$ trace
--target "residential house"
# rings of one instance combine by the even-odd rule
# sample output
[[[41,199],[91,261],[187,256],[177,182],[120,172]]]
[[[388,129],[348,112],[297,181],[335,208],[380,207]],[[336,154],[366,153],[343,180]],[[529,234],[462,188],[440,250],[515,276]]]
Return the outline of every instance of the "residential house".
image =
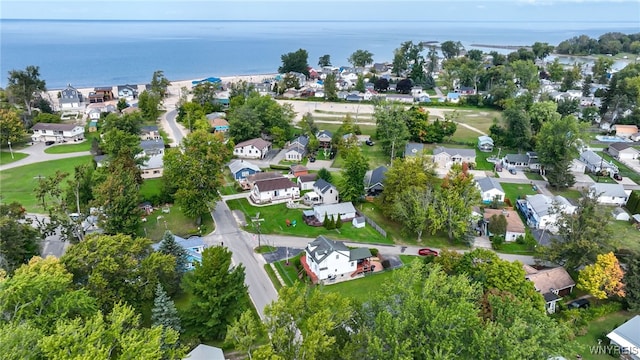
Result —
[[[475,181],[477,187],[480,191],[483,203],[491,203],[494,201],[503,202],[505,198],[505,193],[500,183],[494,178],[486,177],[482,178],[477,178]]]
[[[478,141],[477,145],[479,150],[483,152],[492,152],[494,147],[494,142],[492,138],[488,136],[484,135],[478,137]]]
[[[89,102],[92,103],[102,103],[108,101],[110,101],[114,99],[113,88],[111,87],[96,87],[93,92],[90,92],[89,97]]]
[[[410,103],[410,104],[414,102],[414,98],[412,95],[406,94],[386,94],[385,97],[387,101],[391,102]],[[392,87],[390,83],[389,90],[392,91],[391,88]],[[395,84],[393,84],[393,87],[395,87]]]
[[[249,176],[248,175],[247,180],[251,186],[257,182],[259,181],[273,179],[285,178],[282,173],[276,172],[258,172]]]
[[[339,201],[339,193],[336,187],[330,183],[323,179],[317,179],[313,186],[313,192],[319,196],[319,204],[337,204]]]
[[[346,101],[357,102],[362,101],[363,99],[363,97],[358,94],[349,94],[345,99]]]
[[[360,248],[350,249],[343,243],[339,241],[331,240],[321,235],[306,246],[304,255],[301,259],[302,264],[313,283],[340,280],[348,280],[369,270],[369,259],[373,256],[368,248]]]
[[[456,90],[455,88],[455,93],[457,93],[463,95],[475,95],[476,92],[474,88],[472,87],[463,86],[459,86]]]
[[[98,122],[95,120],[91,120],[88,125],[88,128],[89,132],[97,132],[98,130]]]
[[[90,109],[88,113],[88,118],[93,121],[99,121],[101,117],[101,112],[99,109],[93,108],[94,109]]]
[[[450,92],[446,95],[446,101],[453,103],[458,103],[460,100],[460,93]]]
[[[143,140],[157,140],[162,139],[159,129],[157,125],[153,125],[149,126],[142,126],[141,129],[140,134],[140,138]]]
[[[504,167],[510,169],[527,170],[525,169],[534,170],[540,170],[540,164],[538,158],[537,153],[533,152],[527,152],[524,154],[508,154],[504,157],[502,161]]]
[[[637,315],[632,318],[620,326],[616,328],[607,335],[612,345],[618,346],[618,354],[620,354],[620,359],[631,360],[640,360],[640,330],[640,315]]]
[[[61,109],[65,110],[68,109],[76,109],[80,108],[83,104],[83,96],[81,92],[80,92],[69,84],[65,89],[60,92],[59,104]]]
[[[298,72],[289,72],[289,75],[293,75],[298,81],[299,87],[302,87],[306,85],[307,79],[306,75],[303,74]]]
[[[640,132],[638,132],[630,136],[630,140],[635,141],[633,142],[637,142],[640,141]]]
[[[225,360],[226,358],[222,349],[215,347],[203,344],[199,344],[196,348],[189,352],[183,360]]]
[[[430,96],[427,94],[421,94],[417,99],[418,102],[421,103],[430,103],[432,102]]]
[[[33,132],[31,137],[32,141],[37,142],[55,141],[56,142],[66,142],[83,140],[85,130],[83,126],[75,124],[51,123],[38,123],[31,128]]]
[[[556,309],[556,304],[562,297],[571,293],[576,284],[568,273],[563,267],[559,267],[548,269],[539,270],[527,265],[523,265],[525,272],[525,278],[533,283],[536,290],[544,297],[546,310],[550,314],[555,313]]]
[[[229,107],[230,103],[230,99],[228,98],[214,98],[212,102],[214,103],[212,104],[217,104],[221,105],[225,109]]]
[[[237,159],[231,161],[228,166],[229,169],[233,177],[236,181],[245,181],[248,177],[257,173],[261,172],[261,170],[257,165],[253,164],[248,161],[241,159]]]
[[[411,95],[414,99],[419,97],[419,96],[423,94],[423,88],[420,86],[413,86],[410,91]]]
[[[140,164],[141,174],[143,179],[159,178],[163,176],[164,142],[162,138],[151,140],[142,140],[139,145],[142,149],[142,153],[138,156],[147,158],[141,166]]]
[[[138,96],[138,86],[136,85],[131,85],[127,84],[125,85],[121,85],[117,86],[117,92],[118,98],[123,98],[130,101],[136,99]]]
[[[202,260],[202,253],[206,247],[204,240],[200,237],[192,237],[188,239],[185,239],[178,236],[174,235],[174,238],[177,244],[185,250],[187,254],[187,270],[193,270],[195,267],[195,262],[200,263]],[[160,250],[161,242],[157,242],[159,243],[152,244],[152,248],[156,251]]]
[[[623,206],[626,204],[631,192],[627,193],[624,188],[621,184],[595,183],[589,187],[589,191],[591,195],[596,197],[599,204],[608,205],[614,205]]]
[[[374,63],[372,66],[372,67],[376,72],[377,73],[382,73],[387,71],[388,70],[388,66],[384,63]]]
[[[313,174],[308,174],[299,176],[297,179],[297,183],[301,191],[309,190],[313,190],[313,184],[316,182],[317,178],[317,173],[311,173]]]
[[[292,161],[298,161],[298,162],[302,161],[307,151],[306,149],[308,144],[309,140],[308,136],[303,135],[298,137],[291,141],[285,153],[285,160]]]
[[[579,160],[585,163],[586,168],[589,172],[596,173],[603,171],[605,171],[613,174],[618,173],[618,167],[612,163],[604,159],[589,149],[581,153]]]
[[[239,158],[254,159],[263,159],[271,148],[272,143],[260,138],[256,138],[250,140],[244,141],[237,144],[234,148],[233,154]]]
[[[638,133],[638,127],[635,125],[621,125],[617,124],[612,126],[612,130],[614,130],[616,136],[627,139],[629,138],[636,133]]]
[[[513,210],[509,209],[492,209],[486,208],[483,215],[484,217],[484,224],[486,225],[485,232],[487,234],[489,234],[488,225],[492,216],[495,215],[497,216],[504,215],[507,222],[505,237],[505,242],[511,242],[516,241],[519,237],[523,237],[526,235],[525,226],[522,220],[517,212]]]
[[[475,163],[476,157],[475,149],[468,149],[446,148],[441,146],[433,149],[433,161],[437,167],[448,169],[454,164],[471,163]]]
[[[384,182],[386,173],[388,170],[386,166],[380,166],[372,170],[368,170],[365,174],[364,181],[365,191],[368,196],[376,196],[380,194],[384,189]]]
[[[332,137],[333,135],[330,131],[326,130],[320,130],[316,135],[316,137],[319,143],[319,147],[324,149],[331,148]]]
[[[298,199],[300,195],[300,191],[297,185],[287,178],[283,177],[257,181],[253,183],[253,185],[250,197],[253,202],[259,204],[268,203],[280,200],[293,200]]]
[[[614,220],[621,221],[629,221],[631,218],[630,214],[623,208],[621,207],[617,207],[613,209],[611,213]]]
[[[271,94],[272,92],[273,87],[271,83],[269,82],[264,82],[262,83],[254,84],[254,90],[258,92],[259,94],[264,95]]]
[[[572,173],[584,174],[586,169],[586,164],[583,162],[577,159],[573,159],[571,165],[569,169]]]
[[[228,121],[219,117],[216,117],[212,119],[207,115],[207,118],[208,122],[212,129],[214,133],[224,133],[228,132],[230,127]]]
[[[405,157],[411,157],[420,156],[424,155],[424,144],[410,142],[405,145],[405,147],[403,155]]]
[[[307,175],[309,172],[308,168],[302,165],[294,165],[290,166],[290,173],[293,177],[297,177],[303,175]]]
[[[517,207],[524,216],[528,225],[533,228],[542,229],[547,229],[554,233],[557,229],[557,220],[560,213],[569,214],[575,213],[577,207],[570,203],[567,199],[562,196],[551,197],[543,194],[537,194],[535,195],[527,195],[525,199],[521,199],[517,201]]]
[[[336,220],[339,214],[342,221],[350,221],[356,217],[356,210],[351,202],[345,202],[343,203],[318,205],[313,208],[313,215],[320,223],[324,222],[325,216],[327,216]]]
[[[619,142],[621,143],[614,143],[609,145],[608,149],[608,153],[615,158],[621,160],[634,160],[640,158],[640,150],[633,147],[628,143]]]

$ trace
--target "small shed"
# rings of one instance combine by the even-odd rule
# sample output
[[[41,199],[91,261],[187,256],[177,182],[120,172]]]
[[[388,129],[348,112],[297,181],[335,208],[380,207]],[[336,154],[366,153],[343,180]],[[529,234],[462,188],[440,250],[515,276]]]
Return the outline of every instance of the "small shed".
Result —
[[[363,228],[366,226],[366,222],[364,217],[360,216],[362,217],[357,217],[352,220],[352,223],[353,227],[358,228]]]
[[[611,212],[614,219],[620,221],[629,221],[631,218],[630,214],[625,210],[621,207],[616,207]]]

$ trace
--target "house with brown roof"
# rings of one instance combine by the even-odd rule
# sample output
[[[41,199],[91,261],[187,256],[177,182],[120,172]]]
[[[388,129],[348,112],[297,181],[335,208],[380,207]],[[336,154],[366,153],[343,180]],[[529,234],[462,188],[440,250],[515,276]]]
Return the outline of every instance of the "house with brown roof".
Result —
[[[298,177],[300,176],[309,174],[309,172],[308,168],[302,165],[292,165],[290,168],[290,174],[294,176],[292,177]]]
[[[533,282],[536,290],[537,291],[542,294],[545,300],[545,307],[548,313],[555,313],[556,309],[556,303],[564,296],[572,292],[575,283],[567,271],[563,267],[559,267],[539,270],[525,264],[524,267],[526,279]]]
[[[113,100],[115,97],[113,93],[113,88],[111,87],[96,87],[93,92],[90,92],[89,97],[89,102],[92,103],[102,103],[104,102]]]
[[[229,124],[227,120],[220,118],[215,118],[213,119],[208,119],[208,121],[214,133],[218,133],[220,132],[224,133],[229,131]]]
[[[640,150],[633,147],[628,143],[618,142],[620,143],[614,143],[609,145],[607,152],[612,156],[617,159],[622,160],[634,160],[640,158]]]
[[[254,182],[251,192],[250,199],[255,203],[262,204],[280,200],[293,200],[298,199],[300,195],[300,191],[296,183],[284,177],[276,178],[258,181]]]
[[[271,148],[272,143],[260,138],[255,138],[239,143],[235,145],[233,153],[236,157],[240,158],[255,159],[263,159]]]
[[[277,172],[257,172],[257,173],[247,176],[247,180],[252,187],[254,183],[255,183],[259,181],[273,179],[278,178],[282,178],[284,177],[281,173]]]
[[[526,233],[525,232],[525,226],[522,220],[516,211],[509,209],[490,209],[488,208],[484,210],[484,220],[487,227],[485,233],[489,235],[488,225],[492,216],[495,215],[497,216],[504,215],[507,222],[505,237],[505,242],[511,242],[515,241],[520,237],[524,237]]]
[[[301,191],[308,190],[313,190],[313,186],[316,181],[317,177],[317,173],[311,173],[313,174],[302,175],[297,178],[297,182],[299,187]]]
[[[633,135],[638,132],[638,127],[635,125],[619,125],[617,124],[612,126],[612,130],[615,130],[615,135],[618,137],[627,139],[631,137]]]
[[[85,131],[84,126],[75,124],[49,123],[38,123],[31,128],[33,132],[31,138],[33,142],[44,142],[48,141],[63,142],[76,141],[83,140]]]

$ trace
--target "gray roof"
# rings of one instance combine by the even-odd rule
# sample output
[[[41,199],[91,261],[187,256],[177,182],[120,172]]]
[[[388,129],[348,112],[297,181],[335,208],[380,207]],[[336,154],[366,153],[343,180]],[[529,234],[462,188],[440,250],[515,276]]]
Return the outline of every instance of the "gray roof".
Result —
[[[495,178],[485,177],[484,178],[480,178],[476,179],[476,181],[482,192],[485,192],[494,189],[496,189],[504,193],[504,191],[500,184]]]
[[[484,135],[478,137],[478,142],[481,144],[485,143],[489,143],[493,145],[494,143],[493,139],[491,137]]]
[[[313,187],[318,189],[318,193],[319,192],[323,194],[325,193],[330,189],[336,189],[335,186],[325,180],[320,178],[313,185]]]
[[[164,142],[162,138],[158,139],[150,140],[141,140],[140,142],[140,146],[144,151],[165,149],[164,148]]]
[[[55,123],[37,123],[30,129],[33,130],[43,130],[64,131],[68,131],[72,130],[77,127],[83,127],[80,125],[75,124]]]
[[[407,156],[415,156],[422,152],[424,149],[424,144],[418,143],[407,143],[405,146],[404,154],[405,158]]]
[[[621,338],[625,340],[629,343],[637,347],[640,347],[640,331],[637,330],[640,329],[640,315],[637,315],[632,318],[617,328],[607,335],[610,339],[612,334],[616,335]]]
[[[261,171],[259,167],[258,166],[247,161],[241,160],[234,160],[230,162],[228,166],[232,174],[235,174],[239,171],[246,168],[246,169],[250,169],[259,172]]]
[[[624,189],[623,185],[619,184],[595,183],[590,186],[590,191],[594,193],[594,195],[599,196],[604,195],[602,196],[617,197],[626,198],[627,195]]]
[[[462,156],[463,157],[475,157],[476,155],[475,149],[466,149],[452,148],[448,148],[440,146],[434,149],[433,154],[436,155],[441,153],[445,153],[451,156],[458,155]]]
[[[320,263],[334,252],[339,252],[347,256],[350,252],[347,246],[343,242],[331,240],[321,235],[315,240],[308,244],[306,249],[308,254],[313,258],[314,262]]]
[[[367,248],[356,248],[350,250],[350,261],[355,261],[365,259],[372,257],[372,255],[369,249]]]
[[[276,178],[264,180],[257,181],[253,184],[258,188],[260,192],[278,190],[292,188],[297,187],[297,185],[287,178],[283,177],[279,178]]]
[[[594,165],[598,165],[602,162],[604,166],[609,164],[605,162],[604,163],[602,158],[591,150],[587,150],[587,151],[582,152],[580,156],[587,164]]]
[[[529,163],[529,156],[525,154],[508,154],[504,157],[508,163]]]
[[[544,216],[550,213],[553,206],[555,204],[559,205],[572,206],[570,202],[565,198],[559,195],[552,198],[546,195],[542,194],[528,195],[526,198],[533,210],[540,216]]]
[[[190,256],[201,261],[202,257],[202,254],[194,250],[201,247],[205,248],[207,247],[202,238],[197,236],[192,237],[188,239],[182,238],[174,234],[174,238],[177,244],[183,248]],[[158,251],[160,247],[162,242],[152,244],[152,248],[156,251]]]
[[[354,218],[355,222],[359,224],[365,223],[366,221],[364,217],[362,216],[360,217],[358,217]]]
[[[365,187],[369,188],[377,184],[382,184],[385,178],[385,173],[389,170],[384,166],[380,166],[375,169],[367,171],[365,175]]]
[[[154,156],[149,156],[140,167],[142,169],[158,169],[163,167],[163,156],[159,155],[161,154],[157,152],[153,154],[146,154],[148,155],[152,155]]]
[[[204,344],[200,344],[194,349],[190,352],[187,355],[183,360],[225,360],[225,356],[222,349]]]
[[[326,130],[322,130],[318,132],[316,137],[319,138],[324,135],[330,138],[332,138],[333,134],[330,131]]]
[[[243,142],[236,144],[234,148],[241,148],[247,146],[253,146],[258,149],[261,150],[268,147],[269,146],[271,146],[271,142],[269,142],[261,138],[256,138],[248,140],[247,140]]]
[[[325,212],[329,217],[334,215],[339,214],[356,213],[356,209],[351,202],[342,202],[344,203],[331,204],[315,206],[314,208],[314,212],[320,214],[324,216]]]
[[[632,146],[628,143],[624,143],[620,142],[618,143],[614,143],[609,145],[609,148],[612,148],[618,151],[621,151],[631,147]],[[633,150],[637,151],[639,151],[633,148],[632,148]]]
[[[312,173],[310,174],[302,175],[298,177],[298,182],[302,182],[301,183],[315,181],[317,178],[317,173]]]
[[[306,150],[304,146],[301,145],[296,143],[288,148],[287,151],[287,152],[292,151],[294,151],[302,155],[304,155],[306,154]]]
[[[295,144],[297,143],[305,147],[308,145],[309,140],[308,136],[300,135],[302,136],[300,136],[296,138],[291,141],[291,144]]]
[[[159,130],[159,129],[157,125],[152,125],[150,126],[142,126],[141,129],[141,133],[143,133],[158,132]]]

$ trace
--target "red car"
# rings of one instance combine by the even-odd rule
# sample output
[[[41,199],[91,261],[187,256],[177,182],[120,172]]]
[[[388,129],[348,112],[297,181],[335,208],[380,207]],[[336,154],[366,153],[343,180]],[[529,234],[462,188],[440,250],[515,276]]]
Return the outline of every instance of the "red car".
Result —
[[[418,254],[422,256],[438,256],[439,252],[432,249],[427,248],[423,248],[418,250]]]

